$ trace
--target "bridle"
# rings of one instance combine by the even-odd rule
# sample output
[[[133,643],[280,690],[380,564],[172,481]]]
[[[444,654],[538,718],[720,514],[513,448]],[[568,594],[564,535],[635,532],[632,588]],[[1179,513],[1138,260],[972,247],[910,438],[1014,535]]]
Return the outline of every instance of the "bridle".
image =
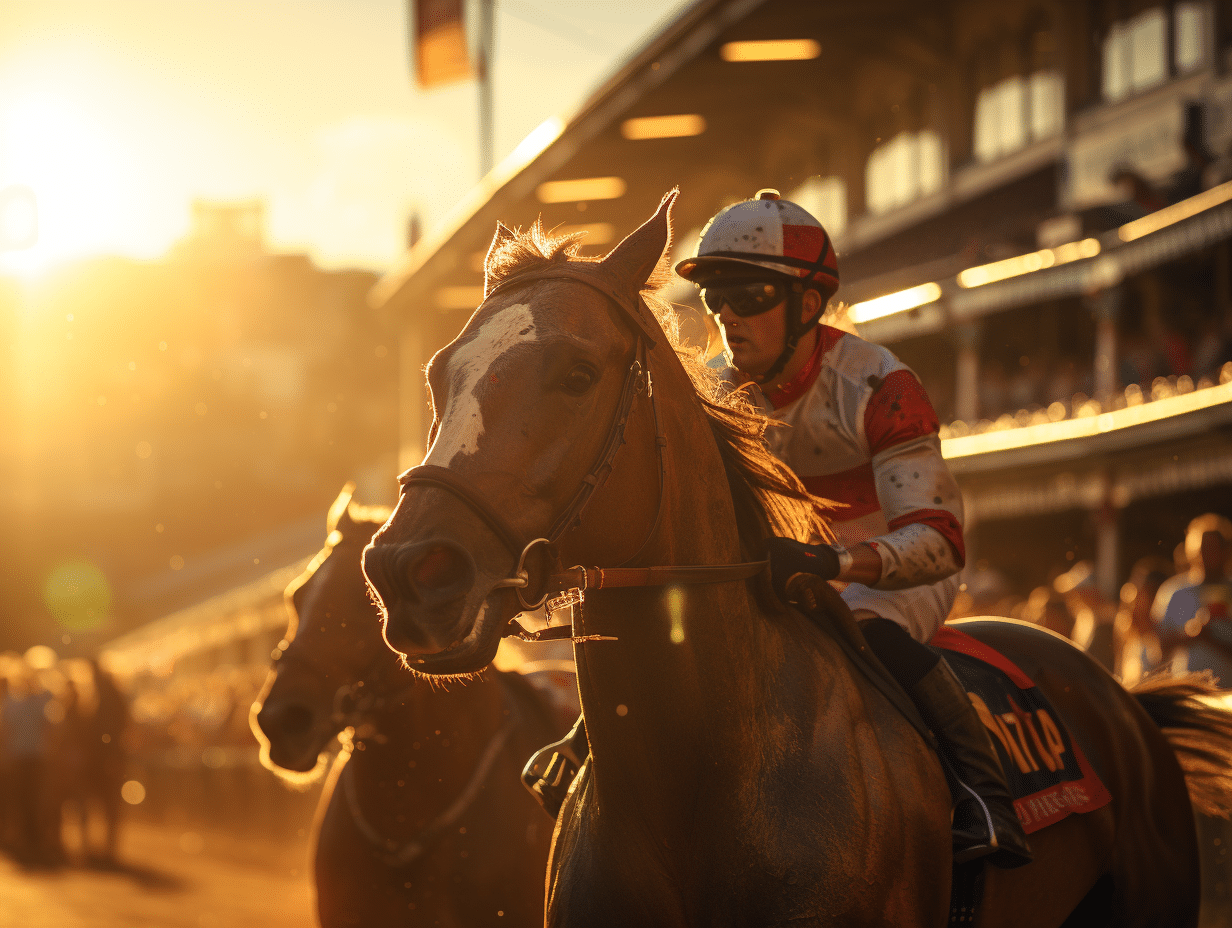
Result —
[[[511,699],[507,684],[498,676],[502,689],[502,710],[509,714],[504,723],[492,736],[475,766],[464,788],[454,801],[410,839],[399,841],[382,834],[363,813],[349,763],[340,776],[343,793],[353,824],[381,855],[383,862],[390,867],[408,867],[419,861],[473,805],[490,774],[499,756],[522,721],[522,712],[515,699]]]
[[[750,579],[765,570],[768,560],[717,565],[628,567],[642,556],[659,529],[665,502],[667,440],[663,433],[649,363],[649,352],[663,332],[639,295],[632,297],[598,272],[595,264],[573,265],[561,264],[520,274],[501,282],[485,294],[485,301],[497,293],[545,280],[568,280],[590,286],[614,301],[637,327],[634,360],[626,372],[617,404],[597,459],[545,535],[528,540],[512,527],[506,518],[460,475],[446,467],[427,464],[413,467],[398,477],[402,492],[415,485],[436,487],[449,493],[479,516],[517,560],[510,576],[497,582],[493,588],[512,588],[522,609],[531,611],[546,603],[548,611],[582,605],[586,592],[600,589],[729,582]],[[625,431],[636,401],[644,393],[650,404],[654,423],[658,482],[658,502],[654,519],[636,552],[619,566],[611,568],[577,566],[564,570],[555,546],[558,540],[571,528],[579,524],[584,509],[612,472],[616,454],[625,441]],[[547,578],[537,601],[526,597],[532,581],[526,563],[532,551],[541,545],[555,570]],[[534,641],[573,637],[571,626],[557,626],[527,633],[514,619],[505,634]],[[585,636],[574,640],[615,640],[604,636]]]
[[[528,540],[511,525],[508,520],[461,476],[448,468],[434,465],[418,465],[398,477],[403,490],[415,484],[433,486],[448,492],[479,516],[517,559],[517,564],[511,577],[498,582],[497,587],[514,587],[520,605],[525,609],[535,609],[543,604],[547,596],[531,601],[525,597],[530,581],[525,561],[538,545],[544,545],[550,557],[555,557],[555,543],[571,528],[579,524],[582,514],[596,490],[605,483],[613,468],[615,455],[625,441],[625,430],[637,398],[644,392],[650,401],[655,421],[658,483],[656,516],[649,531],[635,553],[623,563],[630,563],[641,555],[657,530],[664,506],[665,461],[664,454],[666,439],[662,436],[644,340],[639,337],[632,363],[626,372],[617,405],[604,442],[594,464],[544,536]]]

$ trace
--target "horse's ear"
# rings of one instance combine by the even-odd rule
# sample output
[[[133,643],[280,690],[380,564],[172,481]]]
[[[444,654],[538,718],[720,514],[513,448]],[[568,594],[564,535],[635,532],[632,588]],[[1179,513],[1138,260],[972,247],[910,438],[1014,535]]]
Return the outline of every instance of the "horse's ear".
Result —
[[[671,209],[679,192],[678,188],[672,188],[662,199],[658,209],[654,215],[619,243],[601,262],[602,266],[618,280],[629,281],[639,290],[649,281],[671,245]]]
[[[327,516],[327,524],[326,531],[327,535],[353,525],[354,524],[349,515],[349,507],[357,485],[352,481],[348,481],[344,486],[335,501],[331,504]]]
[[[515,236],[515,232],[498,220],[496,230],[485,259],[485,277],[484,296],[487,297],[494,285],[494,265],[495,257],[501,246],[510,240]]]

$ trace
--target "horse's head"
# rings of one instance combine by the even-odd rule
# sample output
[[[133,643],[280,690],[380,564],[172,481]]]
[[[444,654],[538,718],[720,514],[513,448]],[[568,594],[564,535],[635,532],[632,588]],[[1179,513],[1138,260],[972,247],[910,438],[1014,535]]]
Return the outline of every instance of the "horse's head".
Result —
[[[380,687],[382,675],[396,668],[396,661],[383,644],[376,610],[368,595],[360,564],[362,551],[389,511],[367,511],[350,503],[353,485],[346,486],[331,508],[327,521],[327,542],[302,575],[286,588],[286,602],[291,615],[287,641],[253,709],[250,725],[262,744],[262,756],[285,770],[304,772],[313,770],[330,741],[348,722],[349,710],[367,688]]]
[[[509,583],[525,553],[525,567],[541,577],[545,550],[533,540],[548,537],[570,556],[605,544],[594,506],[577,522],[579,492],[607,476],[601,462],[625,435],[616,425],[628,412],[636,389],[645,395],[645,349],[665,336],[640,296],[659,264],[670,239],[668,211],[675,194],[666,197],[655,215],[602,260],[577,259],[572,239],[548,239],[537,227],[520,235],[499,226],[487,259],[485,299],[456,339],[433,358],[427,374],[434,415],[425,463],[403,475],[403,492],[393,515],[364,552],[364,571],[384,610],[386,640],[419,670],[439,674],[468,673],[485,667],[494,656],[503,631],[519,607]],[[622,470],[637,470],[638,450],[619,455]]]

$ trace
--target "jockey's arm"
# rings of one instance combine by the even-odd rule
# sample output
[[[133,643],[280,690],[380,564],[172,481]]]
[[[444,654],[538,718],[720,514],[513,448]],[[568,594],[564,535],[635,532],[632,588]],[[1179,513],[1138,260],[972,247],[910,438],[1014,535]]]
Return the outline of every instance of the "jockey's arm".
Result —
[[[962,569],[965,559],[962,528],[963,510],[961,493],[941,454],[937,418],[918,380],[908,371],[896,371],[873,393],[864,418],[878,499],[890,531],[847,549],[851,563],[845,563],[838,579],[882,589],[900,589],[939,582]]]

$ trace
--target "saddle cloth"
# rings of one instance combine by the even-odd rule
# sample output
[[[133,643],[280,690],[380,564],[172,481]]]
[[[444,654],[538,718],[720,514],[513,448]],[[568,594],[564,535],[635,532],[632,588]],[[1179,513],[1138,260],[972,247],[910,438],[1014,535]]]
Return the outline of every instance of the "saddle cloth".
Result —
[[[942,649],[990,734],[1005,773],[1018,815],[1028,835],[1075,813],[1094,811],[1111,802],[1111,797],[1047,698],[1015,664],[987,645],[951,626],[943,626],[932,639],[929,645]]]

